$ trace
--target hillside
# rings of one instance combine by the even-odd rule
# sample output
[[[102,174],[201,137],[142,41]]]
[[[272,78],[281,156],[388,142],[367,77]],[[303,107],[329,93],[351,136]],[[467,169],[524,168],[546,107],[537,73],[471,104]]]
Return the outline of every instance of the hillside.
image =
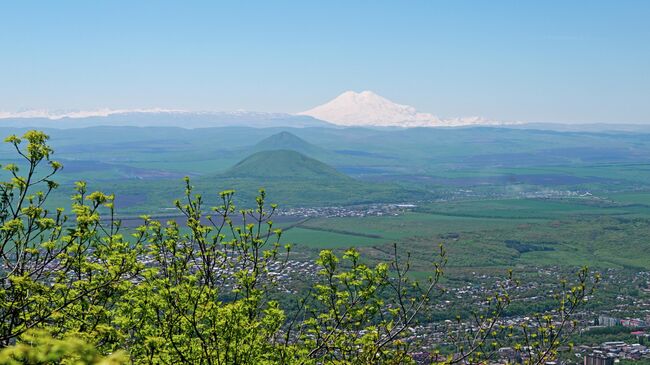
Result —
[[[285,150],[269,150],[255,153],[247,157],[226,171],[214,176],[197,178],[194,182],[199,191],[204,191],[232,189],[236,190],[239,203],[251,204],[259,188],[264,188],[274,202],[281,202],[284,207],[297,206],[320,206],[365,204],[369,203],[411,201],[416,196],[421,198],[428,193],[418,190],[406,189],[393,184],[363,182],[350,177],[322,162],[295,151]]]
[[[352,182],[353,179],[339,172],[332,167],[322,162],[306,156],[300,152],[289,150],[270,150],[255,153],[241,161],[221,175],[221,177],[234,178],[286,179],[299,180],[313,180],[347,182]]]

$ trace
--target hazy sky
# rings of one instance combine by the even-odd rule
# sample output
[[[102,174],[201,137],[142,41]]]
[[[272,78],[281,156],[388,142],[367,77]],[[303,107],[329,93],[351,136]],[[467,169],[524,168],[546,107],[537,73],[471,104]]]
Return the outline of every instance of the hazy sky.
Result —
[[[478,115],[497,120],[650,123],[650,1],[486,1],[310,1],[64,1],[16,1],[0,1],[0,110],[43,109],[149,108],[158,107],[197,110],[245,110],[298,112],[322,103],[347,90],[371,90],[394,101],[415,106],[418,110],[446,117]]]

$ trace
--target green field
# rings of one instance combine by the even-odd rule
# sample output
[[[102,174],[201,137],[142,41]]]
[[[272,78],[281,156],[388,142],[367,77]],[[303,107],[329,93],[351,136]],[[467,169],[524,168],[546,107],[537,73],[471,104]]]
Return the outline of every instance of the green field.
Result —
[[[608,198],[614,201],[624,204],[646,205],[650,206],[650,191],[645,191],[647,192],[642,192],[622,193],[609,195]]]
[[[612,202],[600,199],[586,198],[568,198],[566,199],[509,199],[466,201],[456,202],[452,204],[427,204],[418,208],[418,211],[453,216],[457,216],[514,219],[522,219],[527,220],[535,218],[540,219],[556,219],[581,216],[596,216],[605,215],[610,216],[641,215],[650,213],[650,207],[636,206],[630,206],[622,200]],[[639,197],[650,197],[639,194]]]
[[[445,245],[449,254],[449,265],[454,267],[527,266],[581,266],[650,269],[650,208],[634,207],[634,214],[628,214],[624,207],[604,208],[563,201],[533,200],[488,201],[437,204],[438,208],[455,214],[408,213],[398,216],[384,216],[311,219],[286,232],[286,240],[313,251],[317,249],[359,247],[371,257],[379,259],[386,258],[392,251],[392,245],[397,244],[401,253],[411,252],[415,266],[425,271],[429,262],[436,253],[441,242]],[[481,212],[486,215],[479,218]]]
[[[341,248],[358,247],[362,246],[382,244],[386,243],[386,239],[373,238],[352,234],[348,234],[336,232],[329,232],[322,230],[314,230],[301,226],[284,231],[282,241],[288,243],[292,243],[296,245],[297,249],[308,248],[324,249],[329,248]]]

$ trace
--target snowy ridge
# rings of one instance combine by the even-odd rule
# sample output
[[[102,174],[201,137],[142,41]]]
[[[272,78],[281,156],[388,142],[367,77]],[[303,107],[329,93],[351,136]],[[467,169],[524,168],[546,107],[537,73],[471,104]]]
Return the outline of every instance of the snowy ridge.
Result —
[[[0,119],[18,119],[23,118],[27,119],[38,118],[54,120],[65,119],[63,118],[77,119],[97,117],[105,117],[118,115],[139,114],[148,114],[153,115],[158,114],[196,116],[208,116],[212,115],[223,116],[227,115],[234,116],[269,117],[269,118],[278,117],[286,117],[290,114],[283,113],[261,112],[238,110],[229,112],[211,111],[190,111],[179,109],[166,109],[162,108],[142,109],[112,109],[105,108],[93,110],[27,110],[12,112],[0,111]]]
[[[101,109],[92,111],[58,111],[36,110],[13,112],[0,112],[0,126],[8,127],[58,128],[62,129],[99,126],[169,127],[192,128],[203,128],[233,126],[262,128],[271,127],[293,127],[298,128],[331,126],[331,124],[306,116],[299,116],[283,113],[248,112],[244,111],[222,112],[206,111],[200,112],[164,109]]]
[[[114,109],[102,108],[104,109],[90,110],[53,110],[27,110],[15,112],[8,112],[0,111],[0,119],[21,118],[41,118],[55,120],[66,118],[79,119],[77,118],[105,117],[117,114],[146,113],[185,113],[181,110],[177,110],[157,108],[151,109]]]

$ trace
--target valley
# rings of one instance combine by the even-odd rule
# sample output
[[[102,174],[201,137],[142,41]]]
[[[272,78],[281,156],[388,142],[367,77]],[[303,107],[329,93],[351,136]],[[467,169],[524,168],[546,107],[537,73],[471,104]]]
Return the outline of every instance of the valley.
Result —
[[[282,239],[296,245],[296,254],[312,257],[322,248],[360,247],[370,255],[380,257],[382,250],[396,242],[403,251],[425,252],[443,242],[449,248],[451,265],[461,267],[531,265],[553,265],[578,266],[589,262],[602,267],[650,269],[650,248],[646,230],[650,214],[650,138],[644,134],[621,132],[572,132],[482,127],[448,129],[284,128],[233,127],[194,129],[158,127],[95,127],[49,131],[57,158],[65,165],[59,176],[61,186],[52,197],[52,206],[66,206],[73,181],[85,179],[91,188],[116,193],[116,209],[128,227],[139,224],[138,215],[145,213],[161,219],[179,219],[172,202],[183,195],[182,176],[189,176],[196,193],[202,193],[206,206],[218,204],[218,191],[234,189],[237,206],[251,206],[259,188],[265,188],[270,202],[277,203],[281,227],[288,227]],[[4,161],[13,153],[4,145],[0,157]],[[6,135],[21,131],[5,127],[1,131]]]
[[[483,294],[506,277],[509,268],[526,286],[510,288],[513,301],[501,323],[510,325],[524,323],[533,310],[548,311],[555,303],[538,295],[541,290],[553,290],[562,277],[571,277],[580,266],[605,274],[601,288],[588,307],[576,315],[579,330],[574,340],[595,346],[584,351],[599,351],[592,339],[635,341],[618,327],[600,335],[590,332],[598,316],[644,320],[648,315],[650,283],[645,276],[650,270],[650,134],[619,132],[575,132],[479,127],[450,129],[264,128],[235,127],[196,129],[152,127],[97,127],[49,131],[56,156],[65,166],[58,176],[61,186],[50,196],[50,207],[69,206],[74,180],[86,180],[90,189],[114,193],[117,213],[125,232],[142,225],[141,214],[184,226],[188,220],[172,204],[184,194],[183,176],[189,176],[194,193],[200,194],[206,212],[219,203],[219,191],[235,190],[234,201],[238,208],[253,207],[259,188],[265,189],[268,204],[277,203],[273,227],[282,229],[281,243],[291,245],[290,259],[283,265],[270,267],[279,281],[277,300],[289,309],[297,304],[281,294],[304,295],[308,281],[318,278],[318,269],[313,263],[325,249],[341,254],[354,246],[368,265],[388,261],[394,253],[409,260],[409,277],[418,281],[429,277],[440,245],[445,248],[447,261],[440,300],[405,337],[420,349],[450,351],[441,337],[448,331],[444,324],[457,315],[466,318],[482,306]],[[1,163],[11,162],[12,151],[4,146],[0,151]],[[0,128],[5,135],[22,131]],[[242,224],[241,217],[233,216],[233,223]]]

